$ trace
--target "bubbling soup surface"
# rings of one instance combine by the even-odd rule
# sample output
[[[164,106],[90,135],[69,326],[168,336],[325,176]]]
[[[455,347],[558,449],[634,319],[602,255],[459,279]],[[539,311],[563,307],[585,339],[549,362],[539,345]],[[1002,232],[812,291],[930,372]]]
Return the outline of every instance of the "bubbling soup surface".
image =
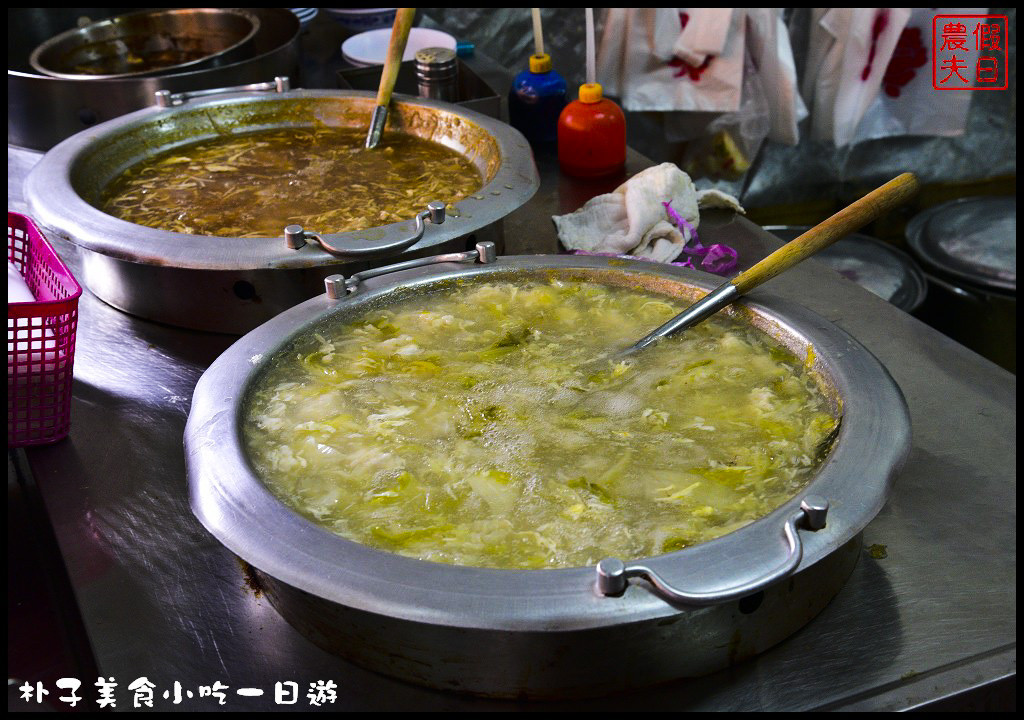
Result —
[[[686,307],[685,300],[585,281],[476,282],[369,313],[348,324],[322,330],[273,362],[246,402],[245,441],[256,471],[279,498],[306,517],[353,541],[415,558],[469,566],[523,568],[588,566],[607,556],[633,559],[666,553],[717,538],[771,512],[807,485],[838,423],[819,387],[795,358],[760,331],[720,315],[645,352],[630,363],[611,364],[596,373],[584,363],[629,344]]]
[[[349,232],[411,219],[434,200],[452,205],[483,186],[481,175],[469,159],[442,145],[402,133],[386,132],[378,148],[365,150],[365,130],[319,126],[312,128],[289,128],[226,136],[175,149],[147,160],[129,169],[105,190],[99,209],[119,219],[176,233],[233,237],[279,237],[286,225],[297,224],[319,233]]]

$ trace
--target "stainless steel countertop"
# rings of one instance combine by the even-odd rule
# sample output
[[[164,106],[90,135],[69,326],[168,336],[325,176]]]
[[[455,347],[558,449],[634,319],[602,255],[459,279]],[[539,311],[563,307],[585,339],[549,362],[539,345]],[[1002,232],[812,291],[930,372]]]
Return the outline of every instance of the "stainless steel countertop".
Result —
[[[274,682],[298,681],[301,699],[292,709],[311,709],[304,695],[309,682],[332,680],[339,688],[334,710],[608,709],[734,710],[897,709],[918,707],[1016,676],[1016,512],[1015,377],[816,262],[809,261],[767,284],[765,290],[804,304],[852,334],[884,363],[900,386],[912,411],[913,452],[887,506],[865,532],[865,550],[847,586],[823,613],[797,634],[760,656],[705,678],[678,681],[641,692],[584,702],[539,704],[493,701],[427,690],[370,673],[325,653],[287,625],[267,602],[247,587],[240,563],[202,528],[189,510],[181,439],[194,385],[208,364],[233,341],[230,337],[186,331],[131,318],[84,292],[81,300],[71,434],[66,440],[25,453],[57,536],[100,673],[118,680],[118,710],[131,708],[130,682],[143,675],[156,685],[158,709],[274,709]],[[558,251],[550,214],[569,211],[619,182],[580,183],[561,178],[552,159],[540,157],[542,189],[533,200],[505,221],[507,254]],[[780,243],[744,218],[720,211],[706,214],[699,229],[703,241],[732,243],[746,268]],[[40,154],[9,147],[9,209],[22,210],[21,180]],[[177,681],[187,690],[218,681],[229,688],[223,708],[211,697],[184,700],[177,708],[160,695]],[[262,688],[262,698],[238,697],[237,688]],[[55,242],[62,255],[77,267],[72,247]],[[641,156],[629,155],[630,172],[649,164]],[[874,559],[867,548],[885,545],[885,559]]]

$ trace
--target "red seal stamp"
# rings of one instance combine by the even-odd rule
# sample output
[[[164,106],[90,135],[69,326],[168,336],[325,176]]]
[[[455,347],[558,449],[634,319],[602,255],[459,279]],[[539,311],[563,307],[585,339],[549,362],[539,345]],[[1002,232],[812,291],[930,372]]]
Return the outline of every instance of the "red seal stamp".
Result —
[[[1002,90],[1008,88],[1008,39],[1009,28],[1007,15],[936,15],[933,20],[932,69],[933,87],[938,90]]]

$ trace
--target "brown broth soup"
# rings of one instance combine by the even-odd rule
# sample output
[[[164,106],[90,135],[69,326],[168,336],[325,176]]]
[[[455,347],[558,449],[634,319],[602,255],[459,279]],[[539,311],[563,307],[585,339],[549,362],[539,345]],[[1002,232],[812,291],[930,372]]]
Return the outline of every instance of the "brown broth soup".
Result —
[[[255,469],[279,498],[313,521],[357,542],[416,558],[463,565],[508,568],[589,566],[608,555],[631,559],[671,552],[719,537],[771,512],[810,482],[837,424],[823,393],[799,361],[762,332],[724,316],[715,317],[646,351],[634,365],[619,363],[593,377],[579,369],[591,360],[635,341],[639,328],[655,327],[682,310],[686,301],[592,283],[555,280],[525,284],[474,283],[431,298],[374,311],[348,324],[326,328],[274,362],[246,403],[245,440]]]
[[[100,209],[113,216],[137,224],[178,233],[234,237],[278,237],[288,224],[299,224],[312,231],[326,233],[348,232],[411,219],[432,200],[453,204],[482,187],[481,175],[469,160],[443,145],[402,133],[386,133],[378,149],[364,149],[365,130],[319,127],[281,129],[213,139],[165,153],[129,169],[105,191]]]
[[[165,33],[153,36],[127,36],[86,45],[76,49],[74,56],[81,59],[75,61],[72,72],[77,74],[96,75],[148,72],[193,62],[211,55],[212,51],[205,47],[187,47],[187,43],[177,42]],[[158,49],[150,49],[155,43]]]

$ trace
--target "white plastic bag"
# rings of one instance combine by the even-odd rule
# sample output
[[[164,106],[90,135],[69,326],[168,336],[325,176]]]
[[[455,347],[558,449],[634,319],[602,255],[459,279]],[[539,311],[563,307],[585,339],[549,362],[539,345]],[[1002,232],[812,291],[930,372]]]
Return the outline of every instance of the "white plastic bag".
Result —
[[[747,52],[760,79],[765,96],[770,124],[768,139],[787,145],[796,145],[799,139],[798,123],[808,115],[807,109],[798,91],[796,69],[788,31],[782,18],[781,8],[752,8],[747,10],[748,23]]]
[[[804,90],[812,107],[812,138],[816,140],[832,140],[839,148],[854,141],[859,124],[879,93],[882,80],[899,38],[910,17],[910,8],[832,8],[814,10]]]
[[[688,144],[682,163],[684,169],[692,175],[718,179],[735,180],[741,177],[751,166],[771,128],[771,113],[761,75],[754,70],[752,61],[748,58],[744,75],[741,106],[736,112],[723,114],[714,119],[707,125],[701,138]]]
[[[940,91],[933,87],[931,71],[933,52],[932,21],[936,15],[951,14],[986,14],[986,8],[919,8],[912,11],[910,18],[899,39],[890,67],[883,78],[881,90],[857,127],[854,142],[900,135],[959,136],[965,132],[968,112],[974,93]]]
[[[738,10],[727,13],[728,27],[723,30],[721,24],[726,15],[719,9],[632,8],[610,10],[606,16],[597,59],[598,82],[604,85],[607,93],[619,97],[624,108],[631,111],[665,111],[732,112],[739,108],[741,98],[745,26],[745,12]],[[708,56],[699,53],[718,46],[713,44],[695,44],[691,49],[693,58],[702,58],[708,62],[695,81],[680,61],[673,61],[673,53],[687,33],[682,27],[680,13],[687,13],[687,25],[704,26],[717,23],[716,39],[724,33],[725,40],[718,55]]]

